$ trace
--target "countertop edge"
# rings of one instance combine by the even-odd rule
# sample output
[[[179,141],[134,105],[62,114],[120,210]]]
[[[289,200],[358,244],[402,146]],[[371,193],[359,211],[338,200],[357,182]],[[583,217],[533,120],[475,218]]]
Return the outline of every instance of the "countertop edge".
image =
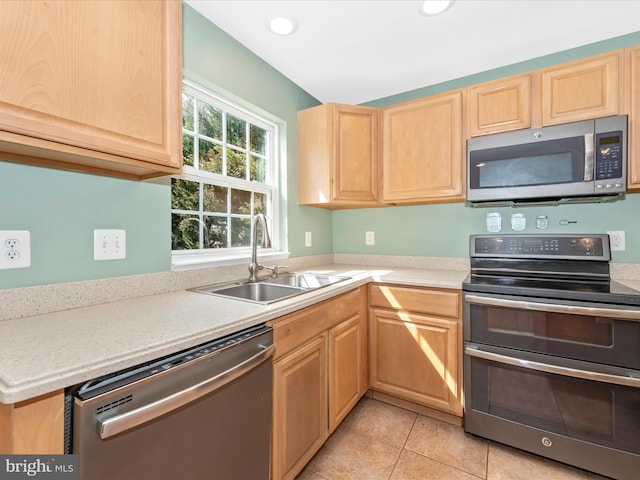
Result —
[[[170,292],[55,312],[1,321],[0,330],[4,336],[14,334],[18,341],[30,340],[30,331],[44,330],[33,336],[34,347],[45,338],[50,342],[45,348],[51,356],[62,349],[65,359],[49,364],[46,352],[40,362],[27,359],[30,348],[25,344],[22,348],[2,349],[0,355],[0,403],[16,403],[58,390],[110,373],[168,355],[305,308],[372,282],[379,282],[421,287],[460,289],[467,272],[462,270],[387,268],[358,265],[331,264],[301,270],[309,272],[329,272],[351,277],[350,280],[265,306],[186,291]],[[119,317],[144,316],[146,311],[156,312],[163,308],[164,304],[180,313],[180,304],[190,313],[215,310],[225,321],[204,325],[195,321],[180,334],[172,333],[169,312],[155,326],[153,318],[137,319],[159,328],[167,328],[167,334],[158,334],[147,344],[145,328],[133,326]],[[111,332],[106,345],[94,339],[97,360],[87,358],[92,345],[84,345],[74,354],[68,341],[75,329],[80,330],[78,337],[103,321],[113,320],[114,316],[122,323],[121,328],[129,328],[133,335],[139,333],[141,340],[128,342],[118,351],[109,351],[118,344],[117,334]]]

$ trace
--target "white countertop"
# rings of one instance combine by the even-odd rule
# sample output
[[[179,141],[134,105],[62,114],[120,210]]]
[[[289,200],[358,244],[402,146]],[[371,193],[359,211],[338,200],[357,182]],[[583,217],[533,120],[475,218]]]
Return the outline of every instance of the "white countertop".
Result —
[[[295,311],[372,281],[431,287],[460,289],[468,272],[461,270],[389,268],[336,264],[306,269],[311,272],[323,272],[352,277],[350,280],[268,305],[264,305],[181,290],[68,310],[0,321],[0,403],[14,403],[57,390],[182,350]]]

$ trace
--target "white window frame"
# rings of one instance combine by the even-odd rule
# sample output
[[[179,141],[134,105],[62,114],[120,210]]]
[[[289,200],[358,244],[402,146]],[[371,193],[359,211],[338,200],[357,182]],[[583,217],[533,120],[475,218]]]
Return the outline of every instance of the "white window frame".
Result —
[[[269,221],[269,232],[272,242],[272,248],[258,248],[258,256],[261,262],[288,258],[289,254],[281,250],[282,245],[280,237],[280,186],[278,182],[280,178],[279,140],[279,125],[256,113],[198,85],[185,79],[183,83],[183,92],[252,124],[270,131],[267,157],[271,159],[265,183],[255,182],[200,170],[190,165],[183,165],[183,174],[172,176],[174,178],[225,186],[253,192],[271,194],[271,201],[266,204],[266,216]],[[249,263],[251,255],[251,246],[246,247],[233,247],[220,249],[172,250],[172,271],[245,263]],[[198,137],[196,133],[194,143],[194,163],[198,161]],[[259,231],[258,242],[262,239]],[[202,204],[198,208],[202,213]],[[253,221],[251,234],[253,238]],[[202,246],[202,237],[199,242]],[[272,188],[264,187],[265,184]],[[175,210],[171,209],[171,215]]]

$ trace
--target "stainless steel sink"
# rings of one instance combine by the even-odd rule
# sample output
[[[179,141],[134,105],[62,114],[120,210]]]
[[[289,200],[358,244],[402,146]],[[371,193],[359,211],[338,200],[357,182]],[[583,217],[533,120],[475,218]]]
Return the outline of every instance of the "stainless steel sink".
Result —
[[[201,293],[264,304],[286,299],[306,292],[337,283],[349,279],[344,277],[329,275],[321,275],[302,273],[290,273],[278,277],[263,279],[257,282],[236,282],[198,287],[189,290]]]
[[[268,278],[261,281],[265,283],[277,285],[284,285],[308,289],[313,289],[334,284],[348,279],[346,277],[342,277],[330,275],[324,275],[304,273],[289,273],[273,278]]]

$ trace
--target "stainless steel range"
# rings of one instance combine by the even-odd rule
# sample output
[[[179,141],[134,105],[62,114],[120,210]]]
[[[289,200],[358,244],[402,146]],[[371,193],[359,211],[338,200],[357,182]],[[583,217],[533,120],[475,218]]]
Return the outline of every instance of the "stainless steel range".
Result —
[[[620,480],[637,479],[640,471],[640,292],[610,279],[609,270],[610,251],[608,235],[476,235],[470,237],[471,273],[464,283],[464,350],[465,430],[470,433]]]

